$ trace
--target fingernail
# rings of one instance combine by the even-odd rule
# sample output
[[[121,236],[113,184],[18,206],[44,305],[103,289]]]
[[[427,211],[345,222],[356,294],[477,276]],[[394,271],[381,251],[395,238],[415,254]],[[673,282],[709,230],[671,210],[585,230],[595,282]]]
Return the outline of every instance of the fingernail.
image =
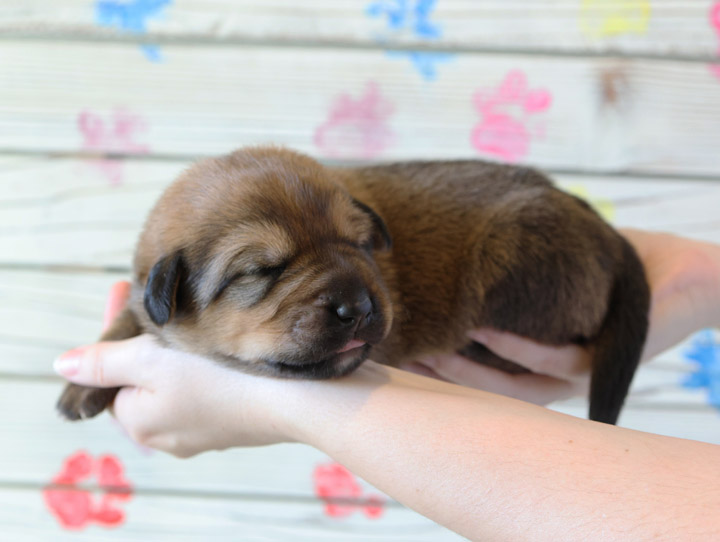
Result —
[[[53,370],[60,375],[65,377],[72,376],[78,373],[80,365],[80,357],[82,353],[82,349],[77,348],[69,351],[63,354],[53,362]]]

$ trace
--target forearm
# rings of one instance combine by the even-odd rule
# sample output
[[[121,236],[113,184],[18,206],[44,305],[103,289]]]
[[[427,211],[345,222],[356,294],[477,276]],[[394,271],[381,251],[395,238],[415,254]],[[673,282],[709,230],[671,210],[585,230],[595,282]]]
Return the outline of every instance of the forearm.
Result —
[[[289,406],[298,413],[290,417],[295,437],[322,450],[400,502],[474,540],[649,539],[655,537],[699,540],[720,538],[720,529],[715,512],[720,504],[720,451],[714,446],[631,431],[572,418],[528,404],[411,375],[369,363],[346,381],[303,383],[292,392]]]

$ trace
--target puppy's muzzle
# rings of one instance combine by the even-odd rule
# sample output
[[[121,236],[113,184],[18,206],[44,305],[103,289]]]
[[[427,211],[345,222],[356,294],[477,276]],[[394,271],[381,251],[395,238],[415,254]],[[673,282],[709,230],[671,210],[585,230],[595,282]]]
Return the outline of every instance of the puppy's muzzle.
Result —
[[[364,334],[369,331],[368,327],[374,327],[378,318],[378,303],[376,298],[372,295],[364,282],[360,277],[353,275],[344,275],[334,279],[317,299],[317,304],[325,308],[328,312],[326,324],[332,333],[344,338],[351,339]],[[378,342],[374,340],[369,342]]]
[[[373,316],[374,306],[367,291],[363,289],[353,296],[342,300],[331,308],[337,317],[340,326],[347,328],[354,328],[357,330],[364,329]]]

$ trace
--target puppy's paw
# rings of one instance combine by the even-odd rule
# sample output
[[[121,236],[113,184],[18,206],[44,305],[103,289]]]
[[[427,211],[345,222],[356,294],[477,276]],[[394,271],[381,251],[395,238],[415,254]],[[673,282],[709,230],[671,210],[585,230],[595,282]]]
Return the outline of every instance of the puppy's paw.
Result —
[[[82,386],[72,383],[67,385],[60,398],[57,404],[57,408],[62,416],[71,421],[75,421],[94,417],[112,404],[119,388],[95,388]]]

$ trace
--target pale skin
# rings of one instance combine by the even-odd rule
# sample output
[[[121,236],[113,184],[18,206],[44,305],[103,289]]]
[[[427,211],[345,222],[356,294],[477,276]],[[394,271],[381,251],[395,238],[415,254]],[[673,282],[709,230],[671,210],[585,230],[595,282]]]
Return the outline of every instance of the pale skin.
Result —
[[[720,446],[632,431],[559,414],[527,402],[367,362],[352,375],[335,381],[285,381],[257,377],[226,369],[203,358],[162,348],[148,335],[124,341],[96,344],[66,353],[55,366],[69,381],[94,386],[124,386],[114,404],[114,415],[137,442],[186,458],[204,451],[298,441],[318,448],[403,504],[472,540],[720,540]],[[645,262],[653,293],[650,334],[644,357],[651,357],[697,329],[720,323],[720,246],[656,233],[625,231]],[[418,361],[415,369],[540,404],[585,390],[587,379],[587,354],[578,348],[549,348],[488,329],[470,332],[500,354],[543,374],[509,376],[452,356]],[[127,283],[114,287],[109,312],[110,317],[123,305]]]

